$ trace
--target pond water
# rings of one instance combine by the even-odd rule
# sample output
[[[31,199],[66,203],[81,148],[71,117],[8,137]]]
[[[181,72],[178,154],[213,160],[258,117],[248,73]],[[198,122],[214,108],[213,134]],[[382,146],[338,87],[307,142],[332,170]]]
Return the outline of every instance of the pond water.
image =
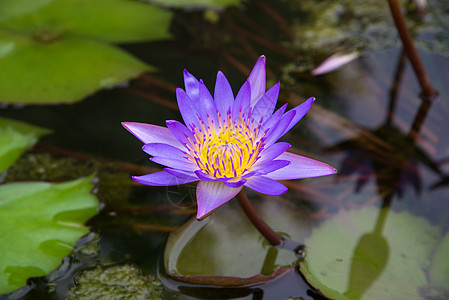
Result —
[[[91,232],[83,237],[58,269],[48,276],[30,279],[27,286],[12,294],[10,299],[67,299],[90,299],[100,295],[108,299],[261,299],[326,299],[322,296],[341,299],[445,299],[449,294],[448,230],[449,226],[449,59],[437,42],[440,27],[422,33],[418,26],[437,26],[428,20],[421,23],[411,16],[419,47],[419,52],[439,98],[426,106],[419,95],[420,88],[410,64],[403,58],[403,51],[391,24],[379,17],[368,26],[353,12],[351,22],[317,25],[318,21],[309,15],[312,4],[299,7],[273,1],[249,1],[240,8],[230,8],[222,12],[177,10],[170,29],[174,37],[168,41],[122,45],[125,50],[158,69],[120,87],[100,91],[75,104],[30,106],[5,105],[0,111],[0,115],[51,129],[53,133],[42,137],[34,148],[25,154],[7,172],[4,182],[35,180],[60,182],[96,173],[98,183],[95,191],[101,203],[100,213],[87,222]],[[306,259],[298,270],[298,257],[286,250],[269,248],[247,224],[240,224],[238,216],[244,217],[236,203],[229,203],[201,225],[189,225],[196,213],[194,185],[174,187],[150,187],[136,184],[129,177],[156,171],[161,166],[149,162],[140,142],[122,128],[121,121],[132,121],[163,125],[167,119],[182,120],[176,106],[175,87],[183,87],[182,72],[184,68],[205,82],[212,90],[217,70],[223,70],[235,92],[244,81],[256,59],[261,54],[266,55],[269,86],[281,79],[281,91],[277,108],[288,102],[290,109],[312,96],[318,98],[311,110],[282,140],[292,144],[290,151],[326,162],[338,169],[338,175],[285,182],[290,190],[280,197],[262,195],[248,191],[249,198],[271,226],[297,242],[305,244]],[[266,276],[274,272],[267,262],[275,252],[273,265],[285,267],[283,273],[268,280],[243,286],[218,286],[172,279],[166,272],[167,257],[181,261],[175,268],[176,275],[191,275],[189,261],[199,260],[193,268],[213,270],[211,276],[238,276],[247,278],[268,269]],[[341,50],[359,52],[359,58],[328,74],[313,76],[309,71],[327,57]],[[303,49],[298,45],[303,37],[298,31],[320,30],[321,45],[310,42]],[[341,34],[337,25],[352,26],[353,21],[360,26],[341,40],[327,43],[324,39]],[[184,247],[173,252],[165,249],[172,243],[181,243]],[[105,274],[107,269],[113,274],[97,284],[88,285]],[[172,236],[182,228],[185,240],[181,242]],[[299,15],[309,23],[302,26]],[[326,35],[326,29],[335,32]]]

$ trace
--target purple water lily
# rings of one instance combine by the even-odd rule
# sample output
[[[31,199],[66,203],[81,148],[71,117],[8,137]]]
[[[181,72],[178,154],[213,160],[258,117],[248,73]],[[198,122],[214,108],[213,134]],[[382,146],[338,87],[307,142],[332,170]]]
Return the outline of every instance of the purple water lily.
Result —
[[[230,85],[222,72],[218,71],[213,98],[202,80],[198,81],[193,75],[184,70],[185,91],[178,87],[176,93],[178,105],[185,124],[172,120],[166,121],[167,128],[149,124],[130,122],[122,122],[123,126],[144,143],[143,150],[151,156],[150,160],[165,166],[163,171],[141,176],[133,176],[134,180],[140,183],[153,186],[162,186],[175,185],[199,181],[197,188],[197,218],[202,219],[234,197],[245,186],[263,194],[278,195],[287,192],[287,187],[277,181],[322,176],[336,173],[335,169],[327,164],[285,151],[292,145],[285,142],[275,142],[289,130],[307,113],[316,98],[310,98],[300,105],[285,113],[287,103],[274,113],[280,86],[279,82],[266,92],[265,56],[261,56],[256,63],[250,75],[237,94],[235,98]]]

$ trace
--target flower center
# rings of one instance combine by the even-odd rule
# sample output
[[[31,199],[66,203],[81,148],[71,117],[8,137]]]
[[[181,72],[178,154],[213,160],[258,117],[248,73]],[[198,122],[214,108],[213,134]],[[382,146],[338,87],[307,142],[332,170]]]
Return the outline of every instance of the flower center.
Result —
[[[258,139],[259,125],[255,129],[252,123],[246,122],[240,117],[238,123],[233,123],[230,115],[228,115],[227,122],[223,122],[217,129],[211,124],[206,127],[203,123],[201,129],[195,128],[194,136],[196,140],[192,143],[193,149],[190,150],[191,157],[203,172],[218,179],[223,178],[237,178],[242,176],[248,171],[258,158],[258,154],[262,149],[262,142]]]

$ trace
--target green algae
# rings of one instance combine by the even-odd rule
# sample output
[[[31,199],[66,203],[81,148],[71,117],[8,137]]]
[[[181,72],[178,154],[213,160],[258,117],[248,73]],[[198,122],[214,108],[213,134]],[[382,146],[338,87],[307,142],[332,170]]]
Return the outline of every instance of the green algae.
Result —
[[[99,266],[94,269],[85,271],[80,275],[76,277],[77,286],[71,289],[69,292],[68,300],[99,299],[106,299],[110,300],[115,299],[119,299],[123,300],[130,299],[152,299],[156,300],[161,299],[161,294],[163,288],[160,282],[152,276],[143,276],[138,268],[128,264],[123,265],[119,265],[106,268]]]

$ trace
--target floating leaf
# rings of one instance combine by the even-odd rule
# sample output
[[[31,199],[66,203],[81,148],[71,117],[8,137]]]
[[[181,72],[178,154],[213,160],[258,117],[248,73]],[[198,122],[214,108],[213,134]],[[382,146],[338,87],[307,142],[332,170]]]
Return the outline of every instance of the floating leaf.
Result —
[[[26,284],[27,278],[46,275],[59,266],[63,257],[69,254],[79,238],[89,231],[83,224],[98,212],[98,201],[90,192],[92,188],[91,178],[84,178],[64,183],[54,184],[42,182],[18,183],[7,184],[0,186],[0,254],[0,294],[8,293]]]
[[[135,1],[123,0],[57,0],[47,1],[46,5],[33,6],[37,8],[33,11],[25,8],[36,0],[29,0],[21,1],[22,7],[16,3],[15,7],[23,8],[23,13],[1,21],[2,12],[0,16],[0,27],[38,38],[45,34],[54,36],[69,35],[77,35],[117,43],[135,42],[166,38],[170,37],[167,30],[173,13]],[[17,0],[6,0],[8,4]]]
[[[306,240],[307,252],[305,260],[300,263],[301,271],[311,285],[318,289],[326,296],[333,299],[421,299],[419,288],[427,284],[426,268],[440,237],[440,230],[423,218],[414,216],[407,212],[397,213],[386,209],[379,210],[370,206],[358,211],[342,211],[313,231],[310,237]]]
[[[79,38],[75,36],[65,36],[46,44],[13,33],[0,32],[0,57],[2,52],[1,43],[9,43],[10,47],[9,52],[0,58],[0,99],[4,102],[27,104],[64,103],[73,102],[96,90],[112,86],[136,76],[150,68],[140,61],[116,47],[93,40]]]
[[[171,234],[167,243],[164,256],[165,267],[167,274],[178,280],[187,282],[225,286],[242,285],[266,281],[275,277],[295,265],[297,258],[293,252],[267,246],[263,246],[264,240],[236,203],[220,208],[215,214],[202,221],[193,220],[185,225],[179,230]],[[256,209],[268,224],[272,225],[273,229],[279,232],[283,232],[294,241],[301,242],[310,228],[309,219],[304,211],[282,202],[271,199],[258,199],[252,202]]]
[[[449,264],[448,260],[449,248],[449,231],[442,240],[439,245],[433,257],[432,263],[429,272],[430,283],[434,286],[438,286],[442,287],[449,288],[448,283],[449,285]]]
[[[2,0],[0,3],[0,22],[18,16],[34,11],[40,7],[47,4],[54,0],[36,0],[32,1],[28,0]]]
[[[163,6],[180,7],[186,8],[195,7],[219,8],[221,8],[228,6],[235,6],[240,4],[240,0],[147,0],[149,3],[163,5]]]
[[[137,1],[117,0],[103,0],[93,1],[83,0],[39,1],[35,3],[31,0],[26,1],[4,0],[12,5],[0,4],[0,8],[4,6],[5,11],[0,12],[0,95],[0,102],[27,104],[69,103],[77,101],[99,89],[110,87],[135,77],[145,71],[152,70],[149,66],[107,42],[119,43],[145,41],[169,37],[168,28],[172,13]]]
[[[35,143],[39,137],[50,132],[49,130],[31,125],[25,123],[4,118],[0,118],[0,173],[5,170],[14,163],[21,154]]]

